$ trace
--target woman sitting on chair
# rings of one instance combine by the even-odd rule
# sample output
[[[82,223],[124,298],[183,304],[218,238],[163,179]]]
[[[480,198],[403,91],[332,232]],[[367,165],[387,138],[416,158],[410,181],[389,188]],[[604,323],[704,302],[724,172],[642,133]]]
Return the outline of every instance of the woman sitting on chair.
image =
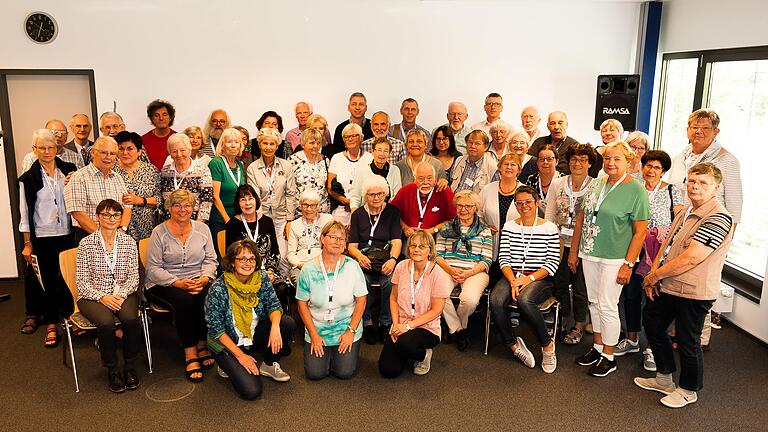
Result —
[[[290,353],[289,343],[295,324],[291,318],[283,315],[281,307],[266,272],[262,270],[260,254],[257,244],[246,238],[228,246],[223,261],[224,274],[213,282],[205,302],[205,314],[208,327],[208,344],[219,366],[229,378],[238,394],[245,400],[256,399],[262,392],[261,375],[270,377],[276,381],[283,382],[290,380],[290,376],[281,369],[278,360]],[[260,368],[251,354],[258,350],[264,351],[264,359]]]
[[[204,316],[203,307],[209,284],[216,276],[217,260],[210,231],[205,224],[191,219],[195,203],[195,196],[190,192],[183,189],[177,189],[171,193],[165,201],[165,207],[170,213],[170,219],[154,228],[149,242],[145,281],[146,295],[149,300],[173,311],[177,330],[183,346],[186,363],[185,375],[191,382],[200,382],[203,378],[202,366],[208,368],[215,364],[206,344],[207,330]]]
[[[321,201],[320,195],[310,188],[301,193],[299,200],[301,212],[301,216],[286,225],[287,239],[287,254],[286,259],[291,267],[290,274],[291,280],[296,284],[299,273],[305,264],[320,255],[321,251],[320,234],[324,226],[334,218],[329,214],[318,212]]]
[[[96,209],[100,229],[82,239],[78,248],[76,278],[79,297],[77,303],[81,313],[96,326],[100,353],[103,365],[108,369],[108,384],[111,391],[117,393],[138,388],[141,383],[134,367],[141,345],[141,326],[138,316],[139,297],[136,292],[139,284],[137,247],[134,239],[118,229],[123,211],[122,205],[111,199],[107,199],[100,202]],[[117,339],[115,335],[115,314],[122,324],[124,365],[122,374],[118,367],[117,350]]]

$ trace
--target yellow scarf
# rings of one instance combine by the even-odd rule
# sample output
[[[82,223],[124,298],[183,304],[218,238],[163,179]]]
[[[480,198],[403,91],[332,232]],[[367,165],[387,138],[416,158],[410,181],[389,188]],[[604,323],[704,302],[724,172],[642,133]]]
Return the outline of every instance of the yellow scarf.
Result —
[[[260,271],[255,271],[245,283],[240,282],[232,272],[224,272],[224,280],[228,289],[235,325],[245,337],[252,339],[251,329],[251,325],[253,317],[253,309],[258,305],[258,292],[261,286],[262,279]]]

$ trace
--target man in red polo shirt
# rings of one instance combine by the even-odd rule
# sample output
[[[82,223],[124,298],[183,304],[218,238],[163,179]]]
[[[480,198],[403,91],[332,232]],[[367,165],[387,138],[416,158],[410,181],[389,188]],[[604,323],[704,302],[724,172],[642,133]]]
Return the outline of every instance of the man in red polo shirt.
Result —
[[[173,125],[175,117],[175,109],[172,104],[164,100],[156,99],[147,106],[147,114],[154,128],[143,135],[142,140],[143,146],[148,157],[151,163],[161,170],[168,155],[167,145],[167,141],[171,134],[177,132],[170,127]]]
[[[415,178],[413,183],[403,186],[390,203],[401,211],[401,226],[405,236],[409,237],[417,230],[425,230],[433,234],[438,232],[444,223],[456,217],[456,212],[453,202],[454,198],[452,190],[446,187],[439,191],[436,187],[436,174],[434,166],[428,163],[419,163],[414,170]]]

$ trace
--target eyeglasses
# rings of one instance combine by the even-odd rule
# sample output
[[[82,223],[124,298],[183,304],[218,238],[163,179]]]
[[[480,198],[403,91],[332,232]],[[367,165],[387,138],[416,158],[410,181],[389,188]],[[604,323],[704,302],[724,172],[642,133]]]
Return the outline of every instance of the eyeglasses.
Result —
[[[241,263],[248,264],[252,264],[256,263],[256,257],[254,256],[250,256],[252,257],[236,257],[235,260]]]
[[[461,204],[457,204],[456,206],[457,210],[471,210],[475,208],[476,206],[472,204],[470,205]]]
[[[182,204],[179,203],[172,205],[172,208],[178,210],[182,209],[187,210],[192,208],[193,206],[189,204]]]
[[[117,152],[113,152],[104,150],[96,150],[95,152],[100,155],[104,157],[112,156],[113,157],[117,156]]]
[[[585,164],[589,163],[589,158],[585,156],[586,157],[572,157],[570,161],[572,163]]]
[[[41,147],[37,146],[33,146],[33,148],[38,150],[43,153],[50,152],[57,152],[58,148],[55,146]]]
[[[428,244],[410,244],[409,247],[410,249],[414,249],[427,250],[430,248]]]
[[[694,132],[702,131],[703,132],[708,132],[713,130],[713,128],[711,127],[695,127],[689,126],[687,129]]]
[[[448,141],[451,139],[448,137],[442,136],[444,137],[437,137],[436,136],[435,141]]]
[[[347,141],[360,137],[360,135],[358,134],[355,134],[351,135],[344,135],[342,136],[343,140]]]
[[[651,170],[659,171],[663,171],[663,167],[660,165],[655,165],[647,164],[643,166],[645,167],[644,168]]]
[[[487,102],[486,101],[485,106],[490,107],[501,107],[502,105],[502,103],[498,102]]]
[[[367,196],[370,198],[384,198],[386,194],[385,192],[373,192],[371,193],[367,193]]]
[[[302,203],[301,206],[301,208],[306,209],[314,209],[318,208],[318,204],[314,204]]]
[[[325,237],[335,242],[345,242],[346,240],[346,238],[341,236],[333,235],[326,235]]]
[[[217,125],[221,124],[222,125],[226,123],[226,120],[224,119],[211,119],[210,123],[213,124],[217,124]]]
[[[515,204],[516,206],[533,205],[536,201],[532,199],[526,199],[528,200],[515,201]]]
[[[466,141],[466,146],[469,147],[484,147],[485,145],[483,141]]]
[[[123,212],[117,213],[102,212],[98,214],[106,219],[111,220],[116,220],[121,218]]]
[[[105,125],[104,124],[103,129],[110,131],[115,130],[117,130],[124,126],[123,124],[115,124],[113,125]]]
[[[419,184],[429,182],[433,182],[435,181],[435,177],[431,176],[426,176],[428,177],[417,177],[415,182]]]
[[[542,157],[538,159],[544,162],[552,162],[556,160],[556,158],[554,157]]]
[[[67,130],[64,130],[50,129],[50,131],[52,134],[60,136],[67,135]]]
[[[638,152],[645,152],[645,150],[646,150],[644,146],[631,146],[630,144],[630,147],[633,151]]]

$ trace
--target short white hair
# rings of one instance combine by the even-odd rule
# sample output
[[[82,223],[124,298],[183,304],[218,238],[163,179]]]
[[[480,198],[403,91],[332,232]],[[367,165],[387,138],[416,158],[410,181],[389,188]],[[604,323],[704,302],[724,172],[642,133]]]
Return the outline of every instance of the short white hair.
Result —
[[[309,188],[307,188],[302,192],[300,196],[299,201],[300,204],[306,202],[304,201],[309,201],[320,202],[321,198],[318,192],[313,189]]]
[[[181,145],[191,150],[192,146],[191,147],[191,142],[189,138],[186,134],[182,133],[174,133],[168,138],[167,143],[167,150],[170,154],[171,145]]]
[[[299,105],[304,104],[308,106],[309,112],[311,115],[313,112],[313,105],[310,103],[306,101],[299,101],[295,104],[294,111],[294,112],[297,110]]]
[[[389,197],[390,188],[388,182],[384,178],[379,175],[375,175],[368,178],[363,184],[361,190],[363,197],[365,197],[371,189],[377,188],[381,188],[385,192],[385,196]]]
[[[32,141],[35,147],[38,141],[49,142],[55,144],[56,142],[54,134],[48,129],[41,128],[43,129],[38,129],[33,132]]]

